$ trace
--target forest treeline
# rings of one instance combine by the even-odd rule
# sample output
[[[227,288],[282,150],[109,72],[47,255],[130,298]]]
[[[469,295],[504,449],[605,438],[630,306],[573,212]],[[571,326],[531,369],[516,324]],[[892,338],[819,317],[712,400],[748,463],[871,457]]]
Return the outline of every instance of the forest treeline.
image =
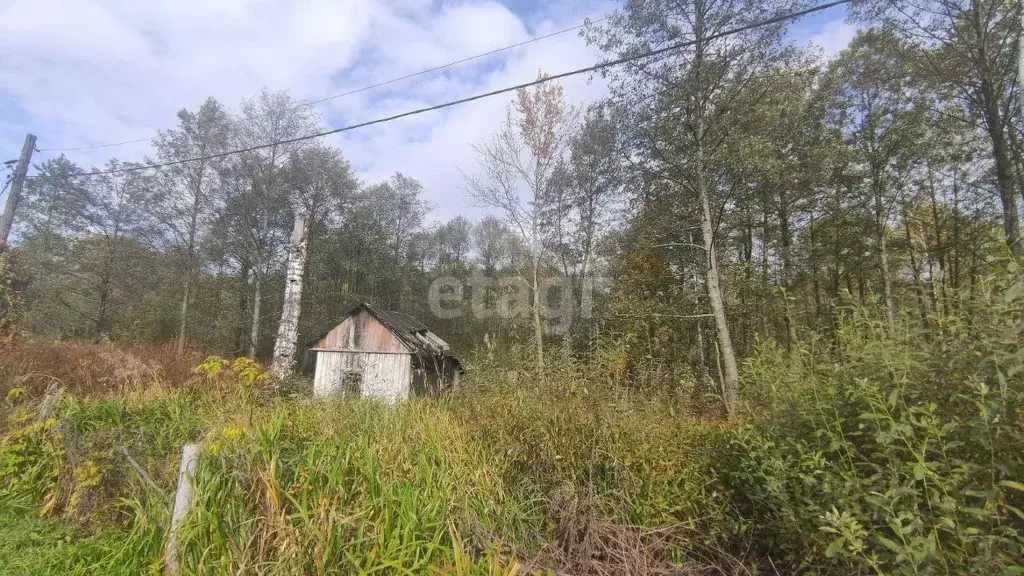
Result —
[[[428,194],[412,174],[397,174],[383,182],[358,182],[341,149],[316,139],[283,144],[207,160],[185,160],[312,134],[324,128],[318,115],[286,93],[264,92],[232,108],[211,98],[194,110],[180,110],[177,125],[159,133],[149,158],[138,164],[115,160],[89,169],[63,156],[37,164],[18,215],[13,257],[20,325],[30,332],[60,338],[107,339],[121,343],[178,339],[212,352],[270,359],[282,317],[297,322],[295,342],[303,342],[335,324],[344,311],[360,300],[418,315],[463,351],[491,337],[535,343],[542,366],[544,346],[566,338],[580,351],[599,336],[616,338],[630,351],[626,374],[671,385],[685,379],[724,393],[727,407],[737,402],[737,359],[749,355],[760,337],[773,337],[794,353],[804,331],[834,332],[844,303],[879,301],[893,323],[899,316],[941,317],[1003,257],[1020,254],[1020,204],[1024,199],[1024,133],[1016,68],[1019,6],[999,1],[854,2],[849,16],[863,26],[849,46],[831,60],[793,43],[785,22],[720,37],[721,32],[806,7],[796,0],[738,3],[722,0],[631,1],[606,22],[587,27],[583,36],[613,59],[691,40],[694,44],[608,70],[609,97],[582,110],[568,104],[554,81],[517,93],[497,134],[475,146],[480,165],[463,167],[465,198],[495,214],[473,223],[464,217],[431,223]],[[465,294],[465,314],[455,319],[434,318],[427,297],[432,280],[442,276],[468,277],[474,272],[520,280],[534,296],[546,277],[566,278],[576,318],[566,333],[552,329],[551,304],[534,299],[521,315],[475,318]],[[81,176],[96,172],[138,167],[148,162],[180,162],[164,168]],[[585,295],[583,278],[606,278]],[[487,302],[501,307],[501,293],[489,293]],[[286,293],[302,306],[288,310]]]

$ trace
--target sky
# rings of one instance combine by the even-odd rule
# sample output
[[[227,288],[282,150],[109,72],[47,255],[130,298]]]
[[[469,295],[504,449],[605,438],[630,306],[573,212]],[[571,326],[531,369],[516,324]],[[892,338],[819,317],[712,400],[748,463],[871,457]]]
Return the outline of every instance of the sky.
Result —
[[[0,0],[0,162],[18,156],[27,131],[39,137],[33,163],[58,156],[58,150],[147,138],[176,125],[175,113],[182,108],[194,109],[210,95],[233,108],[264,88],[290,91],[296,99],[315,100],[485,52],[600,18],[620,6],[611,0],[456,0]],[[433,208],[429,219],[439,222],[459,214],[480,215],[462,189],[463,175],[477,168],[472,146],[496,131],[512,95],[504,95],[329,137],[345,153],[360,180],[373,183],[399,171],[420,181]],[[325,124],[335,128],[532,80],[541,70],[553,74],[593,64],[601,59],[599,51],[571,32],[438,72],[315,105]],[[845,7],[834,7],[801,20],[789,30],[794,42],[817,45],[825,58],[844,48],[857,29],[845,20]],[[65,154],[83,166],[101,165],[109,159],[138,160],[152,151],[147,141]],[[607,92],[600,80],[581,75],[562,81],[567,101],[582,106],[599,99]]]

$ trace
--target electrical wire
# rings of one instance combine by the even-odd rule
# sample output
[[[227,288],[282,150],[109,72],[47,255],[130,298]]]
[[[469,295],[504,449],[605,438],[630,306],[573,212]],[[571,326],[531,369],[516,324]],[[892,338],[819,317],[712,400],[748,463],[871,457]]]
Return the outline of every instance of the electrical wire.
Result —
[[[698,40],[688,40],[643,53],[602,62],[586,67],[539,78],[535,80],[435,105],[308,135],[203,156],[160,163],[126,167],[110,170],[81,173],[77,176],[94,176],[132,172],[178,165],[190,162],[209,160],[303,141],[393,121],[402,118],[455,106],[573,76],[596,71],[698,44]],[[699,42],[707,42],[761,27],[793,19],[851,2],[853,0],[837,0],[824,4],[771,18],[709,35]]]
[[[333,100],[360,93],[435,72],[511,50],[584,28],[589,24],[594,24],[607,20],[611,16],[605,16],[595,20],[587,19],[584,23],[532,38],[518,43],[505,46],[485,52],[394,78],[318,99],[314,100],[301,102],[296,108],[309,107]],[[52,148],[39,150],[41,152],[68,152],[107,148],[155,140],[159,135],[127,141],[70,148]]]

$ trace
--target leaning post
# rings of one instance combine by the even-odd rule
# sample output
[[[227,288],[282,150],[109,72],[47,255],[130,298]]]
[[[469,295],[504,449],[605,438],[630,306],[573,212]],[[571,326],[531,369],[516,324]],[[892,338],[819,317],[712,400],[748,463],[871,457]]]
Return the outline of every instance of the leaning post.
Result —
[[[168,536],[165,547],[164,556],[165,573],[174,576],[181,574],[178,540],[180,527],[192,505],[194,489],[194,484],[198,460],[200,452],[200,444],[195,443],[183,445],[177,487]]]

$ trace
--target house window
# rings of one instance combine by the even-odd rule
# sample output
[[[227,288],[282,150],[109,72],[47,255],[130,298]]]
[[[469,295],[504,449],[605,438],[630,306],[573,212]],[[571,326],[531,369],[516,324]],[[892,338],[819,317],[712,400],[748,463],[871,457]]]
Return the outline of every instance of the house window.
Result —
[[[348,398],[361,398],[363,378],[361,372],[342,372],[341,375],[339,390],[342,396]]]

